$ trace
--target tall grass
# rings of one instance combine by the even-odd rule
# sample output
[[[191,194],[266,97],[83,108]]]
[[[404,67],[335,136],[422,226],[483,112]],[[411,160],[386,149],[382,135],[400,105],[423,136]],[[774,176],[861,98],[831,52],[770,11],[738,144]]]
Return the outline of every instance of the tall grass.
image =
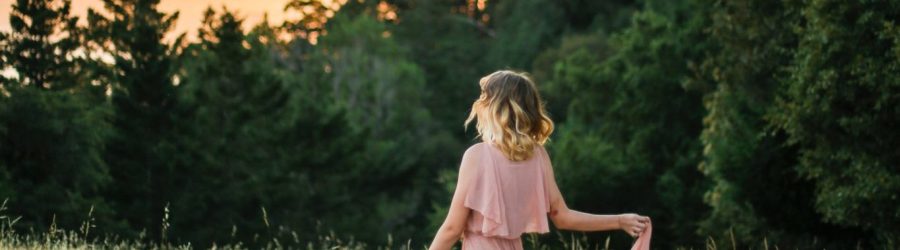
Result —
[[[88,213],[88,217],[77,230],[67,230],[56,228],[55,217],[47,232],[33,232],[23,233],[13,229],[14,225],[22,218],[18,216],[7,215],[7,199],[0,203],[0,249],[95,249],[193,249],[198,248],[189,244],[174,244],[166,240],[169,228],[169,223],[168,205],[164,211],[161,227],[161,242],[150,242],[142,236],[136,239],[125,239],[114,236],[98,237],[91,235],[92,228],[96,228],[93,217],[93,207]],[[307,242],[300,242],[297,231],[289,231],[293,238],[292,242],[283,242],[274,237],[252,247],[248,246],[243,243],[213,244],[209,249],[296,249],[319,250],[354,250],[377,249],[413,249],[410,241],[396,246],[393,239],[389,234],[386,246],[371,246],[353,239],[342,239],[332,232],[325,235],[319,235],[315,241]],[[268,220],[265,208],[261,208],[264,214],[262,218],[268,228]]]
[[[190,244],[174,244],[166,241],[169,220],[168,213],[164,213],[161,232],[163,236],[161,242],[150,242],[142,236],[136,239],[124,239],[113,236],[103,237],[96,237],[91,234],[92,229],[96,227],[92,216],[93,208],[88,212],[88,217],[77,230],[67,230],[56,228],[55,217],[47,232],[32,232],[26,233],[18,232],[12,228],[22,217],[7,215],[7,202],[5,199],[0,206],[0,249],[185,249],[192,249],[199,248]],[[266,240],[261,244],[257,242],[251,247],[243,243],[213,244],[209,249],[295,249],[318,250],[354,250],[375,249],[379,250],[396,249],[410,250],[415,249],[428,249],[425,245],[415,246],[408,240],[396,245],[392,236],[387,235],[387,245],[373,246],[352,239],[344,239],[339,237],[333,232],[316,237],[316,240],[307,242],[300,241],[296,231],[290,231],[293,239],[288,242],[282,242],[276,236]],[[585,234],[563,234],[557,231],[554,243],[552,237],[544,237],[533,234],[523,235],[523,244],[526,249],[541,250],[559,249],[570,250],[611,250],[609,236],[603,242],[591,242]],[[732,236],[727,242],[717,242],[712,237],[708,237],[704,245],[699,248],[687,247],[680,247],[675,249],[682,250],[694,249],[701,250],[737,250],[737,244]],[[763,238],[758,246],[754,246],[749,249],[780,250],[779,246],[770,243],[767,238]],[[269,226],[265,208],[260,208],[263,212],[263,221]]]

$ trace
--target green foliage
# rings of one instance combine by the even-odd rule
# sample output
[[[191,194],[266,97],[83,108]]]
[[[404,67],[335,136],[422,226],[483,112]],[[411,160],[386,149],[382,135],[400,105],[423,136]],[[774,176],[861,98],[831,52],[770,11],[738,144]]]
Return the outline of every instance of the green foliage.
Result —
[[[172,216],[172,235],[186,242],[214,241],[219,242],[237,241],[252,242],[253,235],[267,232],[262,210],[273,218],[282,219],[286,210],[297,210],[296,206],[287,204],[286,199],[305,206],[308,193],[284,184],[293,182],[298,186],[308,186],[308,181],[295,166],[289,165],[293,157],[309,157],[299,153],[292,155],[287,151],[305,140],[283,145],[283,138],[294,129],[311,129],[306,127],[290,127],[306,105],[297,105],[295,94],[304,94],[290,87],[290,78],[275,62],[268,44],[260,42],[267,34],[246,35],[241,27],[242,21],[226,9],[220,16],[208,8],[203,23],[203,27],[198,31],[199,41],[185,48],[178,92],[178,130],[175,143],[181,152],[175,156],[175,171],[179,173],[172,182],[176,186],[190,187],[193,192],[175,193],[170,196]],[[277,188],[290,188],[283,191],[283,201],[269,199],[266,194]],[[242,228],[237,232],[231,232],[229,228]]]
[[[8,42],[8,34],[4,32],[0,32],[0,47],[5,48],[9,47]],[[4,87],[9,85],[10,80],[6,74],[0,74],[0,93]],[[7,69],[8,67],[8,63],[6,57],[1,54],[0,55],[0,69]]]
[[[672,247],[693,241],[694,218],[703,216],[705,210],[700,198],[705,187],[703,179],[695,168],[700,152],[699,143],[696,139],[700,131],[702,108],[698,92],[685,89],[682,84],[692,73],[685,61],[700,60],[705,44],[702,34],[703,16],[698,16],[694,19],[678,20],[673,16],[664,16],[653,11],[645,11],[635,15],[631,25],[605,42],[602,35],[564,40],[561,50],[566,52],[550,51],[560,57],[553,65],[544,87],[552,104],[556,100],[566,103],[565,116],[558,129],[559,136],[550,144],[552,156],[561,188],[573,208],[596,212],[611,213],[634,211],[650,215],[659,229],[654,235],[664,247]],[[580,44],[580,48],[572,49],[569,43]]]
[[[398,13],[401,24],[387,26],[397,42],[408,52],[408,58],[424,72],[426,86],[422,97],[424,104],[441,131],[448,131],[453,137],[453,144],[445,145],[444,152],[462,152],[472,137],[461,128],[467,114],[459,110],[468,110],[478,94],[477,79],[487,73],[490,69],[486,68],[485,55],[489,50],[487,46],[492,31],[475,18],[453,10],[464,7],[457,2],[434,0],[410,0],[407,8],[401,9]],[[439,154],[435,160],[444,163],[441,167],[451,167],[460,157],[450,154]],[[495,3],[488,0],[486,11],[492,9]]]
[[[391,38],[385,25],[366,15],[351,18],[340,15],[330,22],[329,35],[322,38],[314,62],[325,64],[308,67],[309,73],[315,75],[328,86],[330,98],[326,101],[347,110],[346,117],[353,127],[365,132],[364,150],[357,155],[359,161],[347,167],[344,178],[349,178],[344,182],[356,185],[381,187],[377,190],[349,190],[343,193],[359,206],[345,208],[341,219],[332,221],[332,225],[344,230],[357,232],[356,236],[365,239],[383,239],[385,232],[393,232],[394,237],[403,238],[422,233],[413,221],[421,221],[428,207],[425,190],[407,188],[427,185],[436,170],[424,166],[439,166],[445,163],[424,156],[435,155],[452,142],[449,133],[437,131],[429,111],[423,107],[425,92],[425,78],[421,68],[407,58],[407,53]],[[377,229],[363,231],[358,228]],[[355,218],[347,221],[347,215]]]
[[[0,195],[19,205],[9,211],[25,218],[16,229],[45,229],[52,224],[69,227],[77,227],[81,219],[93,211],[104,224],[111,224],[112,212],[100,193],[110,181],[108,166],[102,158],[109,132],[109,107],[103,103],[95,103],[89,97],[79,70],[83,62],[73,54],[81,39],[75,29],[76,18],[69,17],[69,1],[15,1],[10,18],[12,32],[3,34],[3,49],[0,53],[3,62],[19,74],[14,78],[5,80],[0,88],[0,178]]]
[[[714,235],[720,241],[733,237],[741,244],[756,244],[755,238],[763,237],[796,245],[820,244],[832,248],[848,248],[857,242],[848,239],[860,239],[859,231],[821,222],[812,205],[814,197],[812,184],[804,179],[793,168],[797,161],[797,147],[788,145],[784,131],[773,128],[766,119],[768,112],[780,112],[774,101],[782,80],[791,77],[785,69],[794,56],[793,46],[799,41],[793,28],[800,24],[799,1],[776,2],[736,1],[718,4],[711,15],[713,22],[710,32],[713,39],[719,46],[703,64],[700,79],[714,82],[715,90],[707,94],[705,103],[708,113],[704,120],[705,129],[701,138],[704,144],[704,160],[700,168],[716,185],[706,193],[705,201],[712,206],[712,213],[703,223],[701,233]],[[831,245],[841,241],[845,245]]]
[[[105,12],[90,10],[85,25],[69,14],[70,1],[15,0],[10,16],[11,31],[0,33],[0,198],[10,197],[10,213],[23,216],[14,224],[0,207],[0,247],[99,247],[170,248],[181,247],[359,249],[375,246],[391,249],[395,239],[409,239],[404,247],[426,245],[446,215],[462,151],[472,142],[473,133],[460,128],[477,93],[480,76],[507,67],[531,71],[547,101],[558,130],[548,145],[562,191],[571,208],[597,213],[637,212],[654,218],[654,246],[665,248],[768,248],[890,248],[898,242],[898,134],[893,132],[900,112],[898,5],[892,2],[818,0],[814,1],[590,1],[586,0],[460,1],[422,0],[351,1],[342,6],[307,0],[290,1],[284,11],[305,14],[276,27],[265,21],[246,32],[242,18],[230,10],[208,11],[196,38],[165,39],[179,15],[160,12],[157,0],[103,0]],[[623,248],[632,240],[618,232],[610,234],[527,236],[526,246],[535,249],[608,247]],[[396,11],[397,19],[382,19],[385,5]],[[57,229],[80,226],[85,230],[68,234]]]
[[[80,38],[76,24],[78,19],[70,16],[71,0],[60,1],[50,0],[17,0],[13,5],[9,18],[9,22],[12,29],[10,33],[3,35],[7,37],[2,54],[9,66],[15,69],[19,74],[19,83],[37,88],[50,89],[65,89],[79,82],[70,80],[75,76],[75,65],[77,61],[72,59],[74,51],[79,46]]]
[[[0,194],[17,204],[10,212],[23,216],[24,220],[16,226],[21,229],[45,229],[52,224],[72,228],[77,227],[93,208],[95,215],[107,224],[112,212],[100,195],[103,187],[110,183],[109,170],[102,157],[108,132],[108,106],[92,106],[83,96],[65,92],[49,91],[28,87],[15,87],[8,89],[11,95],[0,99],[0,138],[4,143],[0,145],[0,163],[3,167],[0,177],[4,181],[0,185]]]
[[[111,93],[110,97],[114,115],[112,120],[113,134],[109,142],[105,156],[113,181],[107,195],[114,203],[115,210],[121,213],[130,230],[124,232],[128,236],[135,236],[139,230],[162,228],[161,220],[164,207],[171,201],[169,195],[177,193],[179,189],[173,185],[171,177],[176,175],[172,158],[178,151],[171,142],[174,123],[171,112],[176,108],[175,88],[173,77],[176,67],[175,47],[161,41],[173,25],[178,15],[170,15],[157,11],[158,0],[104,0],[104,5],[109,16],[104,16],[92,10],[88,13],[88,39],[100,50],[112,58],[112,64],[97,64],[92,70],[99,72],[94,80],[110,87]],[[147,230],[151,239],[160,239],[160,232],[156,230]]]
[[[540,52],[544,48],[550,43],[555,35],[559,34],[563,25],[562,19],[563,11],[555,1],[541,0],[527,0],[523,1],[501,1],[492,16],[497,20],[493,23],[497,30],[496,36],[490,43],[490,49],[486,59],[489,61],[490,68],[511,68],[526,69]],[[533,18],[538,15],[542,18]]]
[[[598,1],[584,0],[570,0],[566,1],[553,1],[562,8],[564,14],[562,17],[567,31],[574,31],[579,32],[595,30],[603,32],[610,32],[624,29],[630,25],[632,14],[642,6],[652,2],[670,2],[674,5],[682,4],[682,1],[649,1],[619,0]]]
[[[786,171],[791,165],[790,157],[792,149],[782,146],[783,138],[764,132],[765,123],[761,118],[767,108],[771,106],[773,90],[777,85],[780,64],[789,59],[786,48],[796,39],[789,30],[767,24],[778,23],[789,27],[795,22],[790,13],[791,9],[777,3],[755,3],[746,1],[735,3],[721,4],[711,16],[715,21],[711,32],[714,39],[722,45],[718,54],[708,58],[704,65],[705,73],[716,82],[715,90],[706,97],[707,115],[704,119],[705,129],[702,137],[705,157],[700,169],[716,184],[706,195],[706,202],[712,206],[712,214],[704,223],[704,232],[716,235],[718,239],[725,239],[732,232],[740,243],[748,243],[769,228],[766,217],[785,213],[773,210],[786,207],[799,210],[789,216],[810,213],[803,200],[790,199],[786,197],[805,197],[802,192],[808,192],[805,183],[799,180],[792,171]],[[775,196],[769,187],[792,187],[777,193],[781,197]],[[729,12],[730,9],[742,9],[750,7],[753,11],[747,12]],[[788,218],[786,214],[768,223],[779,223]],[[780,237],[776,231],[764,235],[770,238]],[[759,206],[765,206],[769,212],[759,211]],[[785,206],[784,202],[792,202]]]
[[[895,23],[900,17],[900,5],[896,2],[836,1],[812,1],[799,10],[805,21],[799,28],[799,42],[789,71],[791,75],[784,81],[783,90],[775,109],[770,112],[774,125],[785,131],[789,144],[797,148],[799,156],[795,167],[803,176],[815,183],[815,206],[826,221],[843,225],[863,228],[877,236],[877,241],[886,248],[900,243],[900,213],[896,212],[900,204],[900,169],[897,165],[900,161],[900,135],[895,128],[900,120],[900,38],[900,32]]]
[[[538,56],[534,63],[533,75],[539,83],[539,87],[548,103],[548,110],[553,119],[557,121],[566,121],[570,109],[581,109],[582,114],[598,112],[593,109],[601,106],[595,105],[588,105],[595,99],[588,100],[584,98],[601,98],[598,100],[606,100],[606,96],[598,96],[610,93],[609,91],[594,91],[595,95],[587,96],[578,96],[585,88],[598,88],[594,81],[602,74],[602,63],[610,57],[614,52],[608,43],[608,38],[600,33],[577,35],[563,37],[559,47],[548,49]]]

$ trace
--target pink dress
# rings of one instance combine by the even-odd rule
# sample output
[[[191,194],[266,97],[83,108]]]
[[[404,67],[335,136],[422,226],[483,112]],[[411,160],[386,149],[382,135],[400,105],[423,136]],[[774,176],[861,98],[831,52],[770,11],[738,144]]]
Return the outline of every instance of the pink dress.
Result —
[[[482,142],[472,146],[468,151],[474,159],[470,163],[478,165],[471,181],[469,189],[463,205],[471,209],[463,236],[462,250],[490,250],[523,249],[521,237],[523,233],[549,233],[548,214],[550,207],[548,186],[545,169],[550,169],[550,159],[543,146],[535,147],[533,155],[527,160],[515,162],[510,160],[495,146]],[[640,236],[631,250],[648,250],[651,230],[649,226]]]
[[[549,159],[543,147],[535,147],[533,156],[526,160],[517,162],[511,161],[495,146],[485,143],[477,143],[470,148],[473,157],[477,157],[472,162],[478,164],[469,191],[466,195],[464,205],[472,210],[467,223],[462,246],[462,250],[499,249],[523,249],[521,238],[522,233],[548,233],[549,229],[547,214],[549,210],[549,196],[545,182],[544,164],[549,164]]]

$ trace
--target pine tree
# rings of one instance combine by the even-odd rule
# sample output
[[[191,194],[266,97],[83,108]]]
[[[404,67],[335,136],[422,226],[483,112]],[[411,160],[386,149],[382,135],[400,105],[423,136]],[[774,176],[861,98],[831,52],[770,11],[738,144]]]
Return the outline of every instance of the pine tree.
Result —
[[[12,31],[8,36],[3,53],[9,66],[15,68],[19,75],[19,82],[35,88],[48,89],[66,89],[77,82],[70,81],[75,75],[76,60],[70,58],[80,42],[77,25],[77,17],[71,17],[69,13],[71,6],[70,0],[61,1],[17,0],[13,6],[9,19]],[[62,5],[54,8],[54,5]]]
[[[113,61],[110,65],[100,64],[104,69],[98,69],[98,80],[111,87],[111,100],[114,114],[113,125],[114,135],[105,155],[114,183],[107,196],[115,202],[115,208],[132,229],[132,234],[145,229],[151,239],[162,240],[160,231],[164,211],[171,194],[181,190],[171,184],[171,177],[175,175],[173,157],[180,151],[171,143],[172,132],[175,127],[172,112],[178,107],[175,95],[176,83],[173,76],[177,65],[176,54],[180,38],[170,45],[163,41],[165,35],[172,27],[178,15],[161,13],[157,8],[159,0],[104,0],[104,5],[109,18],[91,9],[88,14],[89,39],[96,48],[111,56]]]
[[[93,220],[114,226],[109,220],[112,212],[100,195],[102,190],[110,181],[107,165],[102,158],[108,135],[108,108],[105,102],[96,102],[88,97],[86,89],[88,85],[80,71],[83,61],[74,53],[80,43],[76,18],[69,15],[70,1],[20,0],[13,4],[10,16],[11,32],[3,34],[1,61],[17,73],[17,77],[5,79],[0,87],[0,176],[0,195],[9,199],[9,213],[23,216],[21,221],[15,224],[18,228],[42,231],[55,223],[59,228],[77,228],[82,221]],[[86,218],[93,208],[92,219]]]
[[[9,44],[8,40],[9,35],[5,32],[0,32],[0,47],[4,48],[8,48]],[[4,88],[10,84],[10,79],[4,74],[0,74],[0,91],[3,91]],[[0,69],[7,69],[9,66],[6,57],[0,54]]]
[[[314,215],[302,212],[308,207],[299,207],[292,204],[313,205],[307,203],[306,192],[296,188],[308,185],[288,168],[289,156],[308,155],[286,150],[301,142],[280,141],[293,126],[287,126],[294,114],[309,107],[297,105],[293,101],[294,96],[307,94],[290,88],[288,84],[289,75],[273,56],[275,45],[260,41],[275,41],[274,34],[258,33],[246,36],[241,26],[244,22],[226,9],[219,15],[212,9],[207,9],[197,42],[187,47],[183,56],[184,63],[181,86],[178,92],[180,107],[177,145],[186,151],[178,161],[176,186],[190,186],[192,191],[180,193],[173,200],[173,233],[198,244],[231,239],[231,227],[240,228],[236,239],[251,243],[254,236],[266,232],[266,226],[261,219],[260,208],[264,207],[271,218],[278,218],[284,226],[303,226],[314,222],[308,219]],[[282,216],[294,213],[305,216],[288,219]],[[257,30],[268,29],[265,22]],[[242,216],[248,214],[259,214],[259,216]],[[304,218],[301,223],[295,218]]]
[[[408,59],[407,53],[391,36],[385,36],[386,25],[367,15],[349,17],[339,14],[328,28],[329,34],[320,40],[319,49],[311,61],[322,66],[308,68],[307,73],[322,81],[329,89],[326,96],[329,102],[346,111],[345,117],[354,129],[362,132],[360,141],[362,148],[352,165],[342,166],[345,175],[340,182],[365,186],[380,187],[379,189],[349,190],[342,195],[374,210],[367,213],[359,208],[345,208],[342,218],[330,223],[343,231],[356,231],[360,226],[379,229],[374,232],[359,231],[357,237],[371,241],[383,241],[386,237],[382,232],[392,232],[394,237],[408,237],[422,233],[415,222],[425,219],[424,202],[426,193],[421,189],[408,187],[423,187],[432,181],[428,178],[435,170],[428,167],[446,163],[422,156],[435,155],[444,150],[442,146],[450,139],[447,134],[435,132],[436,124],[432,121],[430,112],[424,108],[425,77],[420,67]],[[333,186],[334,190],[343,190],[347,187]],[[409,181],[414,179],[411,184],[397,185]]]

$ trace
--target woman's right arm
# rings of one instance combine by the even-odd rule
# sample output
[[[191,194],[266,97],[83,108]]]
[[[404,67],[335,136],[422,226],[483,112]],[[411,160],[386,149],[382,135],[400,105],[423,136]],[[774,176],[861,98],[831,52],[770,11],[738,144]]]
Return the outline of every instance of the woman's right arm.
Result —
[[[632,236],[637,237],[646,227],[646,223],[650,222],[649,217],[641,216],[635,214],[603,215],[591,214],[573,210],[568,208],[557,185],[551,164],[547,157],[545,167],[545,175],[550,201],[550,208],[549,215],[555,226],[560,229],[579,231],[603,231],[620,229]]]

